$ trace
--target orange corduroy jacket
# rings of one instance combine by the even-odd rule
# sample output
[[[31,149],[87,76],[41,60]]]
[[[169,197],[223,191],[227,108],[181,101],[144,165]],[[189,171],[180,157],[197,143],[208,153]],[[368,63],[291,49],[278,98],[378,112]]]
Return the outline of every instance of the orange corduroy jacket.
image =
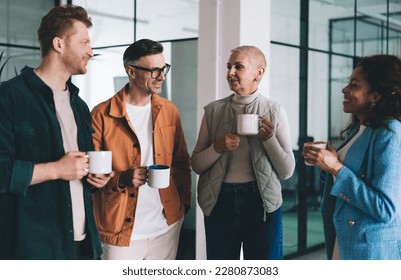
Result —
[[[112,164],[115,175],[106,186],[95,193],[93,198],[95,218],[97,223],[100,239],[108,244],[122,246],[129,246],[132,231],[135,218],[141,218],[135,216],[138,194],[138,189],[131,187],[120,189],[118,183],[121,172],[134,167],[139,167],[141,163],[141,155],[140,144],[126,112],[125,101],[126,92],[125,87],[111,98],[97,105],[92,111],[92,124],[94,129],[93,138],[95,150],[112,150]],[[169,225],[173,224],[182,217],[191,204],[191,177],[190,160],[178,110],[172,102],[157,95],[152,95],[151,103],[153,123],[153,130],[154,164],[168,165],[171,169],[170,186],[159,190],[165,216]]]

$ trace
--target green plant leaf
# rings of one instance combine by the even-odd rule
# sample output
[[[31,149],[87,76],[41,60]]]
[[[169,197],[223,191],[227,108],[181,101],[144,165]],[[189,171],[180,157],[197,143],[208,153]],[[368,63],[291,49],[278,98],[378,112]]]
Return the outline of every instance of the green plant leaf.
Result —
[[[7,58],[3,64],[0,69],[0,83],[1,81],[1,76],[5,66],[7,63],[11,58],[11,56]],[[2,53],[0,55],[0,64],[1,62],[3,57],[4,51],[2,51]]]

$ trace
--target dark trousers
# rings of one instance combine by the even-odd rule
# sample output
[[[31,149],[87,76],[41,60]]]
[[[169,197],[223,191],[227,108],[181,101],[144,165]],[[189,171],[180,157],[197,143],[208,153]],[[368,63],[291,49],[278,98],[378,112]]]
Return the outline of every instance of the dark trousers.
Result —
[[[18,196],[13,194],[9,194],[0,194],[0,260],[13,260],[16,258],[15,253],[15,249],[17,245],[16,238],[17,234],[17,206]]]
[[[259,190],[256,181],[254,182],[235,184],[223,183],[218,198],[218,200],[210,216],[204,218],[206,236],[207,256],[208,260],[231,260],[240,259],[241,244],[243,248],[244,259],[253,260],[278,260],[283,259],[283,242],[282,213],[281,208],[272,213],[265,212]]]

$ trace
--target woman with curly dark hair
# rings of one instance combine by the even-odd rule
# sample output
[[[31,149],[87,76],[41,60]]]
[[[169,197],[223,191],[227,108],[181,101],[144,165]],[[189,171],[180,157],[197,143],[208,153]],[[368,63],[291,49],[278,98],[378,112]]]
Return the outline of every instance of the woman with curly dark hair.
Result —
[[[302,153],[308,163],[314,164],[325,172],[325,185],[321,209],[323,221],[328,259],[401,259],[401,121],[401,61],[398,57],[389,55],[376,55],[362,58],[352,73],[349,82],[343,89],[343,111],[352,114],[352,121],[341,134],[346,136],[345,140],[336,152],[329,142],[326,150],[310,147],[305,147]]]

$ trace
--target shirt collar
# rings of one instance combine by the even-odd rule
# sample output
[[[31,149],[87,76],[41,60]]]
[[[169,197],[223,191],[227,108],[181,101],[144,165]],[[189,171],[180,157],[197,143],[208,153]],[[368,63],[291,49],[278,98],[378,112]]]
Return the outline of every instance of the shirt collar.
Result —
[[[127,95],[126,90],[128,86],[128,84],[126,84],[120,91],[111,98],[110,103],[110,110],[109,112],[110,116],[118,118],[126,117],[127,115],[125,103],[126,93]],[[158,113],[163,106],[168,101],[156,94],[152,94],[151,99],[151,103],[153,119],[156,119],[156,117]]]
[[[50,87],[46,84],[39,78],[31,67],[25,66],[21,71],[22,76],[26,81],[29,86],[33,92],[37,93],[41,93],[52,94],[52,91]],[[70,80],[67,80],[67,85],[71,95],[71,99],[75,96],[79,94],[79,88],[74,85]]]

